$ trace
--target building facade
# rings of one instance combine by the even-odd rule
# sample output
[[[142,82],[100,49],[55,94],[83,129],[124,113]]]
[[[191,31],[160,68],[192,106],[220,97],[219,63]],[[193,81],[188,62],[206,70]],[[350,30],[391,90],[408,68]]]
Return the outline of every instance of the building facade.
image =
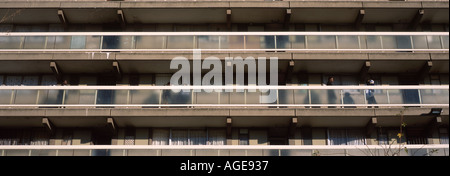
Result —
[[[198,1],[188,0],[139,0],[105,1],[96,0],[24,1],[0,0],[0,156],[60,156],[97,155],[118,156],[149,155],[164,156],[177,155],[200,156],[285,156],[337,155],[342,156],[407,155],[448,156],[449,110],[449,0],[345,0],[323,1],[295,0],[275,1],[253,0]],[[244,67],[245,72],[233,74],[232,84],[226,84],[226,73],[220,74],[222,85],[242,86],[242,93],[235,87],[229,92],[208,92],[194,83],[199,74],[204,79],[213,68],[202,68],[197,76],[194,65],[189,71],[189,85],[183,84],[189,92],[173,92],[169,82],[178,69],[171,69],[171,63],[175,57],[185,58],[191,66],[195,63],[195,52],[200,52],[202,61],[209,57],[218,58],[221,68],[216,69],[224,72],[229,67]],[[262,91],[251,91],[251,76],[261,73],[260,67],[252,72],[250,66],[229,63],[225,58],[277,58],[277,87],[269,87],[277,95],[274,103],[261,103]],[[275,65],[267,64],[267,71]],[[374,86],[366,84],[373,79]],[[408,152],[396,149],[409,148]]]

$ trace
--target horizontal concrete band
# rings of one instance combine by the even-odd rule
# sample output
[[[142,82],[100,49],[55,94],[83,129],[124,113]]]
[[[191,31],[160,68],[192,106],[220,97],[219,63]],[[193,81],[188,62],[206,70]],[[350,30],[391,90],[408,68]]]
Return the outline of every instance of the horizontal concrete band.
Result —
[[[301,109],[279,108],[264,108],[243,108],[239,109],[221,108],[201,108],[197,109],[193,108],[131,108],[127,109],[109,108],[100,109],[90,108],[80,108],[76,109],[72,108],[56,109],[27,109],[13,108],[7,109],[0,109],[0,117],[235,117],[297,117],[313,117],[317,116],[324,117],[376,117],[397,116],[403,110],[404,116],[418,116],[430,113],[431,108],[418,108],[412,107],[405,110],[402,108],[305,108]],[[444,110],[440,115],[449,116],[449,111],[448,107],[440,107]]]
[[[369,1],[254,1],[238,2],[232,1],[210,2],[204,2],[200,1],[194,2],[187,1],[181,2],[135,2],[125,1],[119,2],[115,1],[97,2],[75,1],[69,2],[49,1],[45,2],[39,1],[30,1],[26,2],[22,1],[16,2],[7,1],[5,2],[0,2],[0,7],[5,8],[64,8],[78,8],[154,8],[448,8],[449,1],[409,1],[403,2]]]
[[[381,60],[387,60],[391,61],[396,60],[409,60],[413,61],[417,60],[421,61],[434,60],[449,60],[449,55],[448,50],[441,53],[420,53],[422,52],[414,53],[341,53],[337,52],[331,53],[332,51],[325,53],[310,52],[306,53],[272,53],[268,52],[238,53],[240,52],[232,53],[231,52],[225,53],[214,53],[202,52],[202,58],[212,57],[216,57],[224,61],[226,57],[241,57],[243,58],[252,57],[256,58],[261,57],[271,58],[269,57],[276,57],[280,60],[334,60],[338,61],[347,60],[358,60],[362,61]],[[171,60],[176,57],[180,56],[192,60],[193,56],[192,52],[182,53],[169,53],[152,53],[148,52],[144,53],[140,52],[68,52],[62,53],[41,51],[43,52],[24,52],[20,51],[14,52],[0,52],[0,61],[15,60],[13,61],[42,60],[54,61],[63,60],[106,60],[111,61],[130,60],[153,61],[158,61]]]

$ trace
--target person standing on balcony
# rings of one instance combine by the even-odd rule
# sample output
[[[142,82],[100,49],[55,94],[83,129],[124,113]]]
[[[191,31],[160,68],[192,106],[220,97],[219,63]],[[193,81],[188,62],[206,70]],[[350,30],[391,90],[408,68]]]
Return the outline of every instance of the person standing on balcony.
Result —
[[[328,104],[336,104],[337,96],[336,98],[335,90],[329,89],[328,91],[327,89],[328,97]],[[334,77],[332,76],[331,75],[328,79],[327,84],[325,85],[329,86],[333,86],[334,84]],[[337,106],[330,106],[327,108],[334,108]]]
[[[377,102],[374,95],[375,92],[374,89],[366,89],[365,91],[366,99],[368,104],[377,104]],[[371,79],[367,81],[367,85],[369,86],[373,86],[375,85],[375,81]],[[372,108],[372,106],[369,106],[369,108]]]

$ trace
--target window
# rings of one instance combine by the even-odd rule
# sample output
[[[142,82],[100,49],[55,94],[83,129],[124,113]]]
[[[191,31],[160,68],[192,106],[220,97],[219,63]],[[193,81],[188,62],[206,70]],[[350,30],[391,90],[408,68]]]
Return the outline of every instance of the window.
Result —
[[[360,129],[329,129],[328,131],[328,135],[329,145],[365,145],[366,143],[364,130]]]
[[[169,145],[169,143],[170,131],[167,129],[155,129],[153,130],[152,139],[152,145]]]
[[[127,129],[125,130],[124,145],[135,145],[135,129]]]
[[[402,143],[406,141],[406,140],[403,136],[400,140],[397,135],[401,131],[397,128],[379,128],[378,131],[378,144],[381,145],[387,145],[398,144],[399,142]]]
[[[440,128],[439,131],[440,140],[440,144],[449,144],[448,128]]]
[[[62,141],[61,145],[72,145],[73,133],[73,131],[71,130],[64,130],[63,132]]]
[[[30,140],[30,145],[47,145],[49,144],[49,140],[50,136],[46,129],[34,129],[32,135],[31,142]]]
[[[406,130],[406,134],[407,144],[428,144],[428,140],[426,134],[428,133],[424,130],[426,129],[418,128],[407,128]]]
[[[249,145],[249,138],[248,129],[240,129],[239,132],[239,145]]]
[[[212,130],[204,129],[153,129],[152,140],[152,145],[225,145],[226,141],[226,133],[224,129],[210,129]]]

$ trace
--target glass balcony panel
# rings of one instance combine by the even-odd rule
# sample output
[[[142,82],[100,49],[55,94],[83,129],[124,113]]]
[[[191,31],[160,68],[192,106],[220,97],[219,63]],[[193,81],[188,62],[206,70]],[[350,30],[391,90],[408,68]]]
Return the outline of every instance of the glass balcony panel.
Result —
[[[111,103],[115,102],[114,91],[112,90],[97,90],[97,97],[96,104],[102,105],[103,104],[113,104]],[[86,96],[86,100],[88,100],[87,98]]]
[[[381,38],[381,36],[367,36],[366,38],[367,44],[367,48],[370,49],[382,49]]]
[[[130,90],[115,90],[114,89],[113,94],[114,99],[112,100],[113,104],[129,104],[129,94]]]
[[[425,90],[420,90],[420,92],[422,104],[449,104],[449,90],[430,89],[423,89]]]
[[[278,104],[294,104],[294,90],[278,90]]]
[[[356,90],[352,89],[354,90],[342,90],[342,101],[344,105],[359,104],[365,104],[364,93],[364,92],[360,90]],[[346,107],[350,108],[353,106],[347,106]]]
[[[22,43],[23,37],[0,37],[0,49],[21,49],[21,45]]]
[[[405,89],[399,90],[395,89],[397,90],[389,90],[389,99],[391,104],[420,104],[420,102],[419,91],[416,89]]]
[[[294,98],[295,104],[311,104],[310,101],[309,90],[303,89],[301,90],[294,90],[295,93]]]
[[[360,48],[359,44],[359,40],[358,36],[338,36],[338,49],[358,49]]]
[[[336,90],[330,89],[328,90],[311,90],[311,103],[314,104],[341,104],[340,90]]]
[[[289,36],[276,36],[276,48],[279,49],[291,49],[291,45],[290,41]]]
[[[0,104],[10,104],[12,94],[12,90],[0,90]]]
[[[203,90],[201,90],[201,92],[194,93],[195,95],[195,101],[194,99],[195,104],[219,104],[219,93],[213,91],[213,92],[208,93]]]
[[[246,104],[260,104],[260,99],[262,98],[261,96],[261,92],[258,90],[254,91],[246,90]]]
[[[46,37],[44,36],[28,36],[26,37],[25,38],[24,49],[45,49],[46,47]]]
[[[86,36],[86,44],[85,48],[88,49],[100,49],[101,37],[102,36]]]
[[[223,39],[221,41],[221,49],[245,49],[244,46],[244,36],[223,36]]]
[[[397,49],[398,44],[396,38],[396,36],[381,36],[382,38],[383,49]]]
[[[39,95],[38,104],[62,104],[63,94],[64,94],[64,90],[39,90]]]
[[[449,36],[442,36],[443,48],[445,49],[449,49]]]
[[[401,35],[403,36],[396,36],[397,46],[398,49],[412,49],[411,36],[405,36]]]
[[[102,50],[103,49],[133,49],[134,47],[134,45],[133,36],[103,36]]]
[[[229,93],[230,99],[230,104],[245,104],[245,93],[243,92],[239,92],[233,91],[235,92],[231,92]]]
[[[428,45],[429,49],[442,49],[441,44],[440,36],[427,36]]]
[[[84,104],[93,105],[95,102],[95,98],[96,90],[67,90],[66,89],[65,94],[64,104]]]
[[[169,49],[194,49],[194,36],[168,36],[168,40],[167,47]]]
[[[292,44],[292,48],[295,49],[305,49],[306,47],[305,36],[304,36],[298,35],[300,36],[289,36],[289,38]]]
[[[131,104],[160,104],[160,94],[161,90],[134,90],[130,90],[130,100]],[[166,99],[163,99],[162,102],[164,104],[168,104],[166,98]],[[169,90],[162,90],[164,92],[172,92]],[[170,95],[166,95],[166,97],[170,97]]]
[[[224,36],[199,36],[197,37],[198,43],[198,48],[201,49],[220,49],[221,41],[223,37]]]
[[[38,91],[36,90],[16,90],[16,92],[14,104],[36,104],[36,102]]]
[[[192,104],[192,92],[191,90],[183,91],[184,90],[177,92],[171,91],[171,93],[168,99],[168,104]]]
[[[336,49],[336,36],[307,36],[307,48],[310,49]]]
[[[55,36],[54,39],[54,49],[70,49],[71,42],[71,38],[73,37],[69,36]],[[52,37],[51,37],[52,39],[54,38]],[[47,39],[50,40],[50,39],[51,38]]]
[[[71,49],[85,49],[86,47],[86,36],[72,36],[71,43]]]
[[[246,36],[246,49],[275,49],[275,37],[273,36]]]
[[[136,44],[136,49],[164,49],[166,48],[165,43],[165,36],[135,36]]]
[[[428,49],[427,42],[427,37],[425,36],[412,36],[413,43],[414,47],[414,49]]]

